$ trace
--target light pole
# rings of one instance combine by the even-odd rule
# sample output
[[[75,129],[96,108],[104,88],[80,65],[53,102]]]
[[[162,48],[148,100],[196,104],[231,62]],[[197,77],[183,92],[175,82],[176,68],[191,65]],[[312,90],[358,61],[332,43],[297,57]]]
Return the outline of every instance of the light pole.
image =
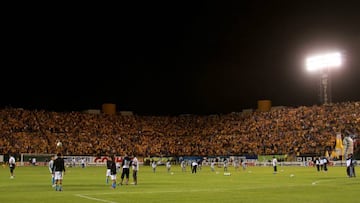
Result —
[[[321,73],[320,88],[320,93],[321,103],[326,104],[328,104],[332,102],[331,98],[330,79],[330,69],[333,68],[337,68],[341,66],[342,62],[342,58],[341,53],[337,52],[333,52],[335,53],[329,53],[308,57],[306,60],[306,67],[308,71],[320,71]]]

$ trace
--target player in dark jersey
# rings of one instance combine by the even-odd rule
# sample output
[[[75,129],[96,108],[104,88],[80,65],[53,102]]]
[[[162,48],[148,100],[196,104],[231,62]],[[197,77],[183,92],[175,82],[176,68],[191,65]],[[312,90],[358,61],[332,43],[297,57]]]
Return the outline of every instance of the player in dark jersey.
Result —
[[[111,184],[112,189],[115,189],[116,187],[116,180],[117,168],[115,158],[113,154],[111,157],[110,155],[110,159],[112,160],[108,160],[110,168],[110,175],[112,182],[112,186]]]
[[[65,168],[64,159],[62,157],[61,153],[59,153],[58,152],[57,157],[54,161],[53,169],[54,173],[55,181],[55,190],[58,191],[62,191],[62,185],[63,175],[65,175]]]
[[[123,160],[122,163],[122,169],[121,180],[120,185],[124,184],[123,183],[124,176],[126,179],[125,184],[128,185],[130,170],[131,159],[130,158],[128,155],[125,155]]]
[[[111,172],[112,160],[107,160],[106,163],[106,184],[110,183],[109,182],[109,180],[111,176]],[[112,159],[112,157],[109,158]]]

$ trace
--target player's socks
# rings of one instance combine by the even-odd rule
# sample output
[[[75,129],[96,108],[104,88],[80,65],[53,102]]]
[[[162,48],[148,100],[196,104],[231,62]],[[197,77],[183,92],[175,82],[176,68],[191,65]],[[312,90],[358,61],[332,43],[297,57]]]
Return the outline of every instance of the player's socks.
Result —
[[[106,178],[106,184],[108,184],[109,180],[110,179]]]
[[[112,183],[112,188],[116,189],[114,188],[116,188],[116,183]]]
[[[55,191],[58,191],[59,187],[57,184],[55,187]]]

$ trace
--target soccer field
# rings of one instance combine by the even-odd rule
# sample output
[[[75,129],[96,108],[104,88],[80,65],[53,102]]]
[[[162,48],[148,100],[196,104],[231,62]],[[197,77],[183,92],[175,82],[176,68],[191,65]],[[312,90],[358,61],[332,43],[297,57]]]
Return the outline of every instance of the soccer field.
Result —
[[[219,203],[260,202],[273,203],[286,202],[317,203],[360,202],[360,183],[359,178],[347,178],[345,166],[329,167],[329,172],[317,172],[314,167],[304,167],[278,166],[278,174],[273,174],[272,166],[260,167],[249,167],[245,170],[240,169],[236,172],[233,167],[228,168],[231,175],[224,175],[223,168],[216,168],[217,172],[211,172],[210,167],[205,166],[195,174],[191,174],[189,166],[186,172],[181,172],[180,166],[173,166],[169,174],[164,166],[158,166],[155,174],[149,166],[141,166],[138,175],[138,185],[132,185],[132,177],[130,177],[129,185],[118,186],[112,190],[105,180],[105,167],[68,168],[64,177],[63,192],[57,192],[51,185],[51,178],[47,167],[42,166],[28,167],[17,167],[15,171],[16,178],[9,179],[9,168],[5,166],[0,168],[0,203],[38,203],[42,202],[61,203],[94,203],[98,202],[109,203],[142,202],[150,203],[155,202],[169,202],[173,203],[182,202],[215,202]],[[118,181],[121,175],[118,174]]]

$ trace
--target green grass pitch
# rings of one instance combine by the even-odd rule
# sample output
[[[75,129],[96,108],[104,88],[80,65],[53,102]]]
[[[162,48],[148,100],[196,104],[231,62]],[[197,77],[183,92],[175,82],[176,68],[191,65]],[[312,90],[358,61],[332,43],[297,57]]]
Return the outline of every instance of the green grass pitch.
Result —
[[[237,172],[232,166],[228,170],[232,175],[224,175],[223,168],[216,168],[216,172],[211,172],[210,167],[205,166],[195,174],[190,173],[190,167],[187,168],[187,172],[181,172],[180,166],[173,166],[169,174],[164,166],[159,166],[154,174],[150,166],[141,166],[138,176],[138,185],[132,185],[132,177],[130,177],[129,185],[118,186],[115,190],[105,183],[105,167],[68,168],[64,177],[63,192],[56,192],[51,185],[51,180],[48,168],[44,166],[26,167],[17,167],[15,171],[16,178],[9,179],[9,168],[5,166],[0,168],[0,203],[7,203],[86,203],[112,203],[143,202],[147,203],[160,202],[182,203],[189,202],[225,203],[254,202],[279,203],[284,202],[299,203],[317,203],[360,202],[360,181],[359,177],[351,178],[346,177],[346,168],[342,166],[330,167],[328,172],[317,172],[314,167],[304,167],[278,166],[278,174],[273,174],[272,166],[262,167],[248,167],[245,171],[240,168]],[[121,175],[118,174],[118,181]]]

